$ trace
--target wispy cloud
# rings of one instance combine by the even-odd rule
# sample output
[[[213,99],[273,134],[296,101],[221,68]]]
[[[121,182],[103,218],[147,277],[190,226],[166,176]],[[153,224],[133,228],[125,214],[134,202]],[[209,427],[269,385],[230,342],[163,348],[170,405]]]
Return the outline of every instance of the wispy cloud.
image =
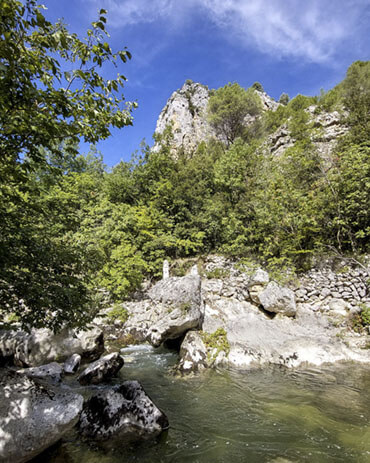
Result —
[[[151,23],[166,20],[169,28],[179,27],[195,14],[204,14],[232,40],[249,47],[256,47],[263,52],[280,58],[289,56],[316,62],[328,61],[334,56],[338,48],[350,43],[361,46],[361,36],[365,36],[370,13],[369,12],[369,0],[209,0],[140,0],[85,0],[96,7],[98,3],[109,10],[111,23],[115,26],[143,23]]]

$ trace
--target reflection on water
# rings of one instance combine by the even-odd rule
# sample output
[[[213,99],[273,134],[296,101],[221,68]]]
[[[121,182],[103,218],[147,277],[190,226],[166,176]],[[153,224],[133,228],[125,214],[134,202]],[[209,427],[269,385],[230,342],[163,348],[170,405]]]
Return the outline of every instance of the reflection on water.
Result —
[[[172,375],[171,370],[177,359],[175,354],[163,349],[154,349],[148,346],[137,346],[122,350],[127,360],[118,380],[138,379],[156,404],[166,412],[170,421],[170,430],[158,438],[143,442],[108,442],[102,447],[81,442],[75,433],[71,433],[58,445],[33,461],[40,463],[105,463],[132,462],[149,463],[166,462],[219,463],[223,462],[242,463],[342,462],[351,463],[370,463],[370,367],[358,365],[343,365],[319,369],[315,368],[305,370],[267,369],[242,372],[228,371],[210,371],[201,377],[179,378]]]

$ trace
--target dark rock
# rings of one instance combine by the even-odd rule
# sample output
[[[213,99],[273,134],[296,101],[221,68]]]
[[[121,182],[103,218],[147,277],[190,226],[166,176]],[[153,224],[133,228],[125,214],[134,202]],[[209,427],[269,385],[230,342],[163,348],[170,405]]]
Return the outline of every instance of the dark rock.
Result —
[[[122,367],[124,363],[124,359],[118,352],[114,352],[96,361],[91,364],[79,375],[78,380],[82,385],[93,384],[98,384],[116,375]]]
[[[80,417],[79,428],[82,435],[86,437],[97,439],[105,439],[116,434],[123,435],[130,434],[143,435],[152,434],[156,435],[169,427],[168,417],[157,407],[147,395],[138,381],[126,381],[121,385],[104,390],[93,396],[85,403],[83,411]]]

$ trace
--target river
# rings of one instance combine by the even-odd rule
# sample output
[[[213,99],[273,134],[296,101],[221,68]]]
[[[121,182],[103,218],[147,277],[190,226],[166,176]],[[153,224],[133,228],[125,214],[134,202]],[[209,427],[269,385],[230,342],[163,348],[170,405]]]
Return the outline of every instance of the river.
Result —
[[[146,345],[123,349],[123,354],[127,360],[117,380],[138,379],[156,404],[167,414],[170,422],[170,429],[157,438],[139,442],[123,440],[106,442],[103,447],[82,442],[74,432],[66,436],[63,441],[34,460],[33,463],[170,463],[245,463],[331,462],[360,463],[370,463],[370,367],[356,364],[294,370],[278,368],[257,369],[249,371],[211,370],[202,375],[189,378],[182,378],[172,375],[172,369],[178,359],[176,353],[163,349],[154,349]]]

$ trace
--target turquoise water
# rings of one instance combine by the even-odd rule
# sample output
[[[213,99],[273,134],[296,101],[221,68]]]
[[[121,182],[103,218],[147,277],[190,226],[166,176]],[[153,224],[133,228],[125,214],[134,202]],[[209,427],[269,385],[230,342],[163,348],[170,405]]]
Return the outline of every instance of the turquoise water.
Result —
[[[172,368],[177,360],[176,353],[164,350],[156,350],[146,345],[126,349],[123,354],[127,360],[118,380],[138,379],[154,401],[169,416],[170,430],[157,438],[142,442],[126,441],[107,441],[104,446],[90,445],[79,440],[77,434],[71,433],[58,445],[33,461],[39,463],[101,463],[138,462],[143,463],[170,462],[215,463],[316,462],[370,463],[370,368],[355,364],[304,370],[269,369],[240,372],[224,370],[208,372],[204,375],[190,378],[180,378],[172,375]]]

